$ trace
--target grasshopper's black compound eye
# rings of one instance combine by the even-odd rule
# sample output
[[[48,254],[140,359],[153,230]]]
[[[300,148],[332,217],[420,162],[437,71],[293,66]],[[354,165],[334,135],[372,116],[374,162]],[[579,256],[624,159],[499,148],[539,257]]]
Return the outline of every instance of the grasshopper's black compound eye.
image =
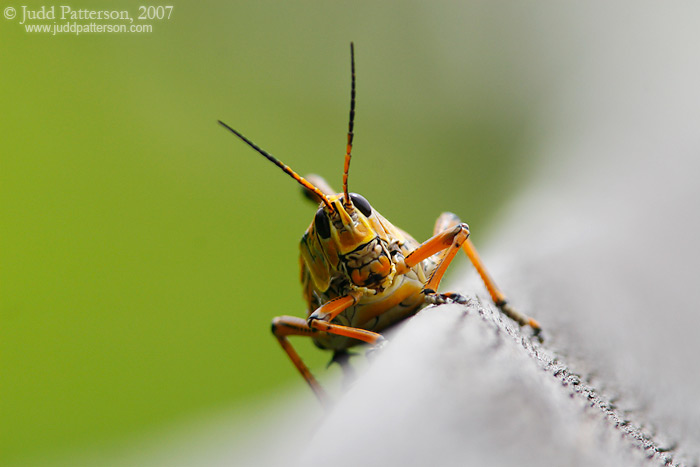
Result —
[[[372,209],[368,201],[364,197],[360,195],[355,193],[350,193],[350,197],[353,204],[365,217],[369,217],[372,213]]]
[[[326,239],[330,237],[330,223],[328,217],[322,207],[317,212],[315,216],[314,222],[315,228],[318,234],[321,238]]]

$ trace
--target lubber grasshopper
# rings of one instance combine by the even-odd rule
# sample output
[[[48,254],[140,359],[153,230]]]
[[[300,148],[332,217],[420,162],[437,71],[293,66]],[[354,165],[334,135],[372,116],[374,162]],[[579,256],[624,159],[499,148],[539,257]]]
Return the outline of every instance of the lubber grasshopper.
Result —
[[[284,171],[304,187],[306,195],[320,205],[313,220],[301,240],[301,277],[304,297],[308,305],[306,319],[290,316],[281,316],[273,319],[271,331],[321,402],[328,401],[325,392],[288,341],[288,336],[310,336],[317,346],[334,352],[333,361],[345,362],[348,348],[361,343],[376,345],[385,340],[379,332],[413,315],[427,304],[439,304],[449,302],[466,303],[465,298],[456,293],[437,293],[438,287],[447,268],[460,248],[464,251],[480,275],[493,301],[503,313],[521,325],[528,325],[538,334],[541,328],[536,321],[515,311],[509,304],[486,270],[469,237],[469,227],[453,213],[443,213],[436,222],[433,237],[421,244],[404,231],[394,226],[376,211],[363,196],[348,191],[348,177],[352,146],[355,109],[355,74],[354,49],[351,43],[351,103],[343,177],[343,192],[336,194],[324,180],[317,176],[302,177],[237,131],[219,120],[219,123]]]

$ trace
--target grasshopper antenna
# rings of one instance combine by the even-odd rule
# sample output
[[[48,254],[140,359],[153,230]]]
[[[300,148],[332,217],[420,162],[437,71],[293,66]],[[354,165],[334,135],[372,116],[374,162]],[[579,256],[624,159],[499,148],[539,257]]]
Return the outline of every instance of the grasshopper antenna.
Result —
[[[318,188],[295,172],[289,167],[267,152],[259,147],[243,135],[220,120],[217,120],[219,124],[231,132],[252,148],[257,152],[279,167],[304,187],[315,193],[322,202],[328,207],[330,211],[334,211],[332,204],[324,193]]]
[[[343,183],[344,203],[345,207],[351,204],[348,191],[348,175],[351,156],[352,144],[354,135],[353,131],[355,111],[356,83],[355,72],[354,47],[353,41],[350,45],[351,55],[351,99],[349,119],[349,128],[347,136],[347,142],[344,166]]]

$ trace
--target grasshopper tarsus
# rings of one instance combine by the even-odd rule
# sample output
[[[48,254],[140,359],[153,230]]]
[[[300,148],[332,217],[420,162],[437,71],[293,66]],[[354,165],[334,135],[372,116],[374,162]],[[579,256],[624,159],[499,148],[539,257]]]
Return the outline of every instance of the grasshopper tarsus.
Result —
[[[464,305],[468,303],[468,299],[458,293],[433,293],[424,293],[427,294],[425,298],[427,303],[435,305],[450,303],[455,303],[459,304]]]

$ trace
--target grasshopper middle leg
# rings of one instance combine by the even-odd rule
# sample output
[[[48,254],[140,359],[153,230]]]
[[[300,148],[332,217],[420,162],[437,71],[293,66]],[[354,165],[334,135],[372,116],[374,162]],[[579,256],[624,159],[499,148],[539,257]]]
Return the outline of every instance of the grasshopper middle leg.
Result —
[[[434,295],[441,297],[451,298],[449,294],[437,294],[437,288],[447,268],[456,254],[458,249],[462,248],[482,279],[493,301],[502,312],[520,325],[529,325],[537,335],[542,329],[536,320],[518,312],[508,304],[506,297],[497,286],[486,269],[469,237],[469,228],[455,214],[447,212],[441,215],[436,222],[433,237],[422,244],[405,258],[406,267],[410,268],[419,262],[437,253],[438,264],[430,276],[424,287],[424,293],[429,296]]]

